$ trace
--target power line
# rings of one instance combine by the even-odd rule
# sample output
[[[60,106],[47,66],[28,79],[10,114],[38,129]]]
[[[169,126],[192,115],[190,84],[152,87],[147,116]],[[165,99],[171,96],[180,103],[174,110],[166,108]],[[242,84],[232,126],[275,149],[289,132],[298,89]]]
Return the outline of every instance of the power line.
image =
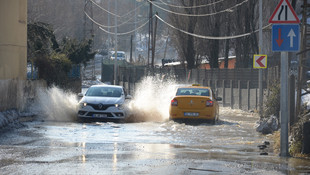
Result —
[[[110,28],[118,27],[123,25],[128,24],[128,22],[132,19],[134,18],[134,16],[129,19],[126,21],[118,25],[110,26],[108,26],[101,24],[95,20],[89,15],[88,15],[86,11],[84,9],[84,13],[92,22],[101,27]],[[134,23],[129,23],[130,24],[140,23],[140,22],[145,20],[139,20],[141,21],[133,22]]]
[[[234,6],[217,12],[206,14],[188,14],[175,12],[164,8],[149,0],[146,0],[151,3],[155,6],[162,10],[167,12],[170,13],[182,16],[194,17],[198,17],[209,16],[215,15],[226,12],[231,12],[232,10],[233,9],[242,5],[247,2],[249,1],[247,0],[245,0],[240,3],[239,3]]]
[[[217,37],[209,36],[205,36],[192,33],[186,31],[178,28],[172,25],[165,21],[157,15],[154,16],[156,17],[161,21],[170,27],[183,33],[199,38],[213,40],[221,40],[234,39],[243,37],[248,36],[259,31],[260,30],[256,30],[252,32],[238,35],[232,36]],[[263,29],[267,28],[272,25],[270,24],[266,26]]]
[[[225,0],[221,0],[207,4],[206,4],[195,6],[188,7],[175,5],[171,4],[169,4],[163,1],[164,0],[159,0],[161,3],[167,6],[173,7],[176,8],[180,8],[184,9],[191,8],[198,8],[205,7],[217,4],[218,3],[222,2]],[[154,2],[155,3],[159,4],[160,3]]]
[[[137,28],[131,31],[126,32],[122,33],[118,33],[116,34],[117,36],[126,35],[134,32],[145,26],[147,23],[148,25],[149,20],[146,21],[146,22]],[[116,33],[110,32],[106,30],[101,27],[98,28],[105,32],[109,34],[114,34]]]
[[[132,10],[121,16],[111,12],[110,11],[105,9],[105,8],[102,7],[98,4],[92,0],[89,0],[99,8],[104,11],[110,14],[119,18],[127,17],[129,14],[135,11],[140,8],[140,7],[144,5],[145,4],[142,4],[136,8]]]

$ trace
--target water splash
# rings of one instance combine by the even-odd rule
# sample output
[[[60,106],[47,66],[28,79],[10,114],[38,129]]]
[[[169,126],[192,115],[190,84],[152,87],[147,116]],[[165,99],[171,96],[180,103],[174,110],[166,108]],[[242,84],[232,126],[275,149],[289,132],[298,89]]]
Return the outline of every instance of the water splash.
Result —
[[[171,100],[175,94],[176,87],[176,83],[173,78],[165,79],[159,76],[155,76],[153,77],[149,76],[144,78],[141,82],[137,84],[134,95],[134,99],[129,102],[127,106],[129,110],[129,116],[127,122],[132,122],[155,121],[163,121],[168,120],[169,116],[169,108]]]
[[[37,100],[35,104],[35,107],[37,111],[39,111],[40,115],[41,115],[45,116],[47,120],[58,121],[76,121],[77,117],[76,119],[78,108],[78,101],[77,97],[74,93],[68,92],[65,91],[57,87],[53,86],[53,87],[46,89],[40,89],[37,96]]]
[[[134,98],[125,106],[128,110],[129,116],[126,122],[133,122],[156,121],[160,122],[168,120],[169,116],[169,108],[171,100],[175,94],[176,88],[176,81],[172,78],[165,78],[158,76],[149,76],[144,78],[141,82],[136,84],[135,92],[133,95]],[[45,117],[43,119],[51,121],[77,121],[78,103],[78,99],[76,94],[69,92],[63,90],[55,86],[47,89],[39,89],[37,96],[36,103],[31,107],[33,112],[36,111],[37,115]]]

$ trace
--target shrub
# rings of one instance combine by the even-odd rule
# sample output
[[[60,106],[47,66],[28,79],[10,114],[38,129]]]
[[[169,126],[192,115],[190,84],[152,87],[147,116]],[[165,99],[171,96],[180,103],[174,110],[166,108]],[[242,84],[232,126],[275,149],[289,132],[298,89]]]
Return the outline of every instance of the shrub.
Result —
[[[54,84],[61,87],[65,84],[68,79],[67,75],[71,68],[72,63],[71,62],[67,57],[65,54],[54,53],[49,57],[36,58],[35,63],[38,68],[40,79],[44,79],[46,80],[48,85],[50,86],[50,85]]]
[[[267,118],[273,115],[277,117],[279,120],[280,102],[280,84],[279,80],[275,80],[272,84],[269,89],[270,93],[270,94],[267,98],[266,102],[264,104],[264,109],[261,117],[263,118]]]

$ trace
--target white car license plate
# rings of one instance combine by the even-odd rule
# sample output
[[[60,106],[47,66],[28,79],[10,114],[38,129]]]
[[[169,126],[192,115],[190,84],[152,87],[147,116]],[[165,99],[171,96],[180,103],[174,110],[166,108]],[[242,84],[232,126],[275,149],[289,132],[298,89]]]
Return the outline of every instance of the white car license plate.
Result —
[[[184,112],[184,116],[188,116],[197,117],[199,116],[199,113],[191,112]]]
[[[106,117],[107,117],[107,114],[94,114],[93,117],[101,118]]]

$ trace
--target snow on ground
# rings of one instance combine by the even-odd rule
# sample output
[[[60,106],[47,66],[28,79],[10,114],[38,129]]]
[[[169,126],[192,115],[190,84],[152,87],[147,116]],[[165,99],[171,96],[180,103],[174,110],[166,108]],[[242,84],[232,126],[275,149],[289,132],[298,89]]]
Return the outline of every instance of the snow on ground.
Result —
[[[307,95],[303,95],[301,98],[302,103],[301,101],[301,103],[307,106],[307,109],[310,110],[310,94],[305,94]],[[305,93],[307,91],[302,90],[302,93]]]
[[[17,121],[23,117],[27,117],[34,116],[35,114],[31,112],[20,112],[14,109],[13,110],[9,110],[1,112],[0,113],[0,129],[2,129],[9,125],[15,124],[20,123]]]

